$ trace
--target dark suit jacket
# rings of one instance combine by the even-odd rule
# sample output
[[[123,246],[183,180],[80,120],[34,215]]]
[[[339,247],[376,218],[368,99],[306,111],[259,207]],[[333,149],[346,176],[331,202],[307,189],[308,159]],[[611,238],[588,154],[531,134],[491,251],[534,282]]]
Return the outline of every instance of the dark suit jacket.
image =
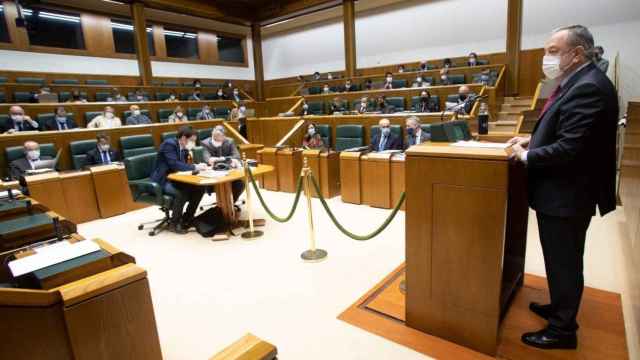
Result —
[[[405,149],[409,148],[413,141],[413,145],[422,143],[430,140],[431,138],[430,134],[423,130],[420,133],[420,139],[417,139],[415,135],[411,138],[408,134],[405,139]]]
[[[3,126],[0,130],[1,133],[4,133],[10,130],[15,128],[15,125],[13,119],[12,120],[10,116],[7,121],[5,126]],[[36,131],[39,129],[33,127],[29,121],[24,120],[22,124],[23,128],[22,131]]]
[[[151,180],[158,183],[160,186],[164,186],[167,180],[167,176],[173,172],[184,171],[191,171],[195,170],[195,165],[186,163],[187,156],[186,151],[182,151],[182,159],[181,161],[180,147],[177,138],[172,138],[166,140],[161,144],[157,154],[156,167],[151,176]]]
[[[10,164],[10,175],[14,180],[18,180],[25,175],[26,170],[32,170],[31,165],[27,159],[25,157],[14,160]],[[51,157],[43,156],[40,160],[46,160],[51,159]]]
[[[86,155],[87,155],[87,164],[90,165],[102,165],[103,163],[101,154],[97,147],[93,149],[88,151]],[[112,162],[120,160],[118,152],[112,149],[109,149],[109,156]]]
[[[615,88],[607,76],[594,65],[590,63],[569,79],[552,105],[538,120],[532,135],[527,156],[529,201],[532,208],[547,215],[558,216],[586,216],[595,214],[595,206],[598,205],[601,216],[615,209],[616,145],[617,122],[619,110]]]
[[[385,145],[384,150],[402,150],[402,144],[400,138],[393,133],[390,133],[389,137]],[[372,151],[378,151],[378,147],[381,139],[381,134],[379,131],[371,141],[369,148]]]
[[[55,118],[52,119],[47,119],[44,124],[44,130],[49,131],[59,131],[57,122]],[[66,123],[68,129],[72,129],[77,128],[77,125],[73,119],[69,118],[67,118]]]

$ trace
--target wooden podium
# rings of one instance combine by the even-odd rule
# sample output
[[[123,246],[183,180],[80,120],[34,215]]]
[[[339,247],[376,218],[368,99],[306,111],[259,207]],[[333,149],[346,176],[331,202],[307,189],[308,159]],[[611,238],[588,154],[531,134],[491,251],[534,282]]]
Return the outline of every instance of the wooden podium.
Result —
[[[499,323],[508,308],[510,300],[523,283],[528,209],[524,165],[510,163],[503,149],[453,147],[448,144],[431,144],[413,146],[407,153],[406,164],[407,207],[406,216],[406,324],[411,327],[490,355],[496,355]]]

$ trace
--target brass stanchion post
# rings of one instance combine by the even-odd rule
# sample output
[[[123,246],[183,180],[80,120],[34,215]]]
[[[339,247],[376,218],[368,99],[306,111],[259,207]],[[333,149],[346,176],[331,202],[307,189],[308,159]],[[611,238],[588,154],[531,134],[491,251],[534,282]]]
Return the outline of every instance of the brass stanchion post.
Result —
[[[308,165],[307,159],[305,156],[301,176],[303,176],[303,185],[308,207],[308,218],[310,234],[310,249],[305,251],[301,254],[301,258],[305,261],[310,262],[318,262],[326,259],[328,254],[326,250],[316,248],[316,243],[313,220],[310,181],[311,170]]]
[[[252,210],[251,191],[249,175],[250,168],[249,168],[245,152],[242,155],[242,163],[244,170],[244,175],[246,198],[248,212],[249,224],[249,230],[241,234],[241,237],[245,239],[251,239],[259,237],[263,235],[263,231],[257,230],[254,229],[254,222]]]

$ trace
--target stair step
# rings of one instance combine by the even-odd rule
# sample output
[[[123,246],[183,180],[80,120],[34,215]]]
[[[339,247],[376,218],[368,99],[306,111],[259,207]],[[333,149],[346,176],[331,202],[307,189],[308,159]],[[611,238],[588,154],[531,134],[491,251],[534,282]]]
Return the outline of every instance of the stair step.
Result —
[[[534,97],[530,96],[517,96],[515,97],[505,97],[503,101],[508,102],[520,100],[527,100],[532,101]]]
[[[501,111],[522,111],[529,110],[531,105],[529,104],[511,104],[505,103],[501,105]]]

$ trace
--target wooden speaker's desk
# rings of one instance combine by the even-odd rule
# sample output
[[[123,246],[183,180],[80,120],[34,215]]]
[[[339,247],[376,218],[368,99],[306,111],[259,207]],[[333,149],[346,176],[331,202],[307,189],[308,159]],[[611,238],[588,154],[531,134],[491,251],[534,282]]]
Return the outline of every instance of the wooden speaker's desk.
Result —
[[[406,160],[406,189],[407,197],[406,220],[406,325],[490,355],[495,355],[501,315],[508,309],[509,300],[522,285],[526,244],[527,218],[528,214],[524,165],[510,163],[504,150],[453,147],[446,144],[425,143],[408,149]]]
[[[0,359],[28,360],[37,359],[66,360],[70,359],[83,360],[117,359],[128,360],[154,360],[162,358],[146,271],[135,264],[132,257],[99,240],[94,240],[109,254],[108,261],[92,264],[82,269],[85,276],[79,277],[80,272],[67,271],[62,276],[70,276],[70,281],[48,290],[13,288],[0,288],[0,328],[3,338],[0,342]]]
[[[358,204],[364,204],[374,207],[389,209],[395,206],[405,188],[404,173],[405,162],[403,157],[386,153],[371,153],[365,154],[353,152],[342,152],[340,156],[340,179],[341,193],[343,202]]]
[[[302,154],[303,159],[307,159],[307,163],[320,188],[323,198],[328,199],[334,197],[340,194],[340,189],[339,182],[340,176],[339,157],[339,153],[332,151],[325,152],[318,150],[304,150]],[[319,197],[315,190],[316,189],[311,189],[312,196]]]

